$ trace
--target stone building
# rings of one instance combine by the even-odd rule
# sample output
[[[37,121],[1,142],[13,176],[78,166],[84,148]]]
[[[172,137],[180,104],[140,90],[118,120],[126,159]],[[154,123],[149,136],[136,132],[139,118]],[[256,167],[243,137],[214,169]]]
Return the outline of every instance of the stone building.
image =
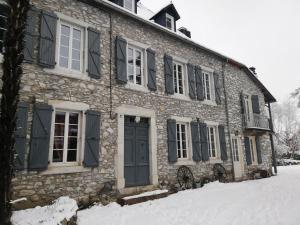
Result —
[[[182,164],[190,168],[196,180],[212,176],[214,164],[220,164],[226,169],[229,180],[239,180],[248,179],[253,171],[261,169],[271,172],[272,160],[269,119],[265,106],[277,101],[258,79],[254,71],[242,64],[219,53],[202,46],[191,39],[191,32],[185,28],[176,29],[176,21],[181,18],[174,5],[170,4],[155,14],[148,10],[136,0],[116,0],[112,1],[96,0],[31,0],[32,6],[27,18],[24,72],[22,80],[18,118],[18,129],[16,134],[17,166],[18,171],[13,182],[13,198],[27,197],[26,207],[31,205],[44,204],[62,195],[66,195],[84,202],[98,198],[105,185],[112,195],[127,194],[158,188],[168,188],[177,184],[177,170]],[[6,21],[3,7],[1,20]]]

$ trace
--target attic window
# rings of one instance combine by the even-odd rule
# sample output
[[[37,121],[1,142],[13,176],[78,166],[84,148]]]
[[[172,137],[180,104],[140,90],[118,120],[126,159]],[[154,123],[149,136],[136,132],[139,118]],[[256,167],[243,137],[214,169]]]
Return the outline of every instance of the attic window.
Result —
[[[175,30],[174,27],[174,17],[170,15],[167,13],[166,14],[166,28],[167,28],[173,31]]]
[[[135,7],[134,1],[136,0],[124,0],[124,8],[130,11],[134,12],[134,5]]]

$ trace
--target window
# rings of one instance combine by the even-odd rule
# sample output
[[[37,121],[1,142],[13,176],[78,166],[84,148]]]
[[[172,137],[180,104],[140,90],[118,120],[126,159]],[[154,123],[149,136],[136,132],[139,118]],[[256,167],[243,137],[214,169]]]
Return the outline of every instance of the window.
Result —
[[[253,137],[249,137],[249,143],[250,147],[251,159],[253,164],[257,164],[258,160],[257,162],[257,157],[256,144],[256,140],[254,136]]]
[[[134,1],[136,0],[124,0],[124,8],[130,11],[134,12],[135,11],[134,7],[135,5]]]
[[[0,53],[4,52],[3,51],[3,46],[4,48],[3,42],[4,44],[5,33],[7,29],[7,20],[8,10],[7,6],[0,4]]]
[[[143,51],[139,49],[132,46],[128,45],[127,58],[128,59],[127,64],[127,70],[128,81],[133,84],[140,85],[144,85],[144,77],[143,60],[144,58]]]
[[[251,99],[249,95],[245,95],[244,97],[245,107],[245,113],[246,119],[247,121],[251,121],[252,117],[252,104]]]
[[[232,147],[233,161],[239,161],[239,153],[238,140],[235,136],[233,139],[232,137]]]
[[[58,27],[59,31],[59,35],[58,58],[58,65],[60,68],[69,70],[77,72],[83,72],[83,59],[84,37],[84,33],[85,33],[84,29],[64,22],[60,22]]]
[[[203,71],[202,76],[203,86],[204,90],[204,94],[205,100],[212,101],[216,100],[215,99],[214,85],[213,74],[210,72]]]
[[[166,14],[166,28],[167,28],[173,31],[175,30],[174,27],[174,17],[168,14]]]
[[[51,161],[53,163],[74,163],[79,162],[79,149],[80,143],[79,145],[80,135],[80,128],[81,114],[77,112],[65,111],[56,111],[54,116],[53,135],[53,143]]]
[[[174,90],[176,94],[180,94],[184,95],[184,81],[183,66],[182,64],[174,62],[173,67],[174,67],[173,70],[174,86]]]
[[[178,159],[186,159],[188,158],[187,149],[188,149],[187,144],[187,124],[183,123],[177,123],[176,125],[177,149],[177,153]]]
[[[207,129],[208,145],[209,154],[210,158],[217,158],[218,155],[217,154],[218,147],[217,144],[218,143],[217,140],[217,133],[216,129],[217,130],[215,126],[208,126]]]

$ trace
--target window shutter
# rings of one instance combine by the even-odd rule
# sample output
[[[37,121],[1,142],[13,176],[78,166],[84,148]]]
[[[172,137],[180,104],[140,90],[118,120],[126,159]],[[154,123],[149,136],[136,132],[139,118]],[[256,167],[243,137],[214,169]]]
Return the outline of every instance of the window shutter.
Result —
[[[55,64],[55,55],[56,41],[57,17],[55,13],[49,12],[43,10],[41,14],[41,21],[40,36],[39,57],[39,64],[43,67],[50,68],[54,68]]]
[[[147,49],[147,62],[148,80],[148,88],[153,91],[155,91],[157,90],[156,81],[156,64],[155,51],[154,51],[151,49]]]
[[[127,41],[121,37],[119,35],[116,39],[116,60],[117,76],[116,78],[119,83],[127,83]]]
[[[195,69],[195,74],[196,86],[197,96],[197,100],[202,101],[205,99],[204,93],[204,89],[202,79],[202,72],[201,68],[197,66]]]
[[[166,93],[171,95],[174,94],[174,90],[173,73],[173,58],[171,56],[167,55],[165,55],[164,58],[165,77],[165,83]]]
[[[255,113],[260,114],[260,110],[259,99],[258,95],[252,95],[251,100],[252,98],[252,103],[253,113]]]
[[[15,134],[15,154],[16,152],[15,166],[16,170],[23,170],[25,165],[25,159],[26,143],[27,127],[28,109],[29,105],[27,103],[21,102],[20,102],[18,106],[17,113],[16,129]]]
[[[262,159],[261,146],[260,137],[258,136],[256,136],[256,146],[257,154],[258,164],[262,164]]]
[[[208,161],[209,159],[208,144],[207,129],[207,125],[205,123],[201,123],[199,124],[200,130],[200,140],[201,144],[202,158],[203,161]]]
[[[100,41],[100,33],[96,30],[89,27],[87,30],[88,32],[88,73],[90,77],[96,79],[100,79],[101,73],[101,60]]]
[[[52,106],[44,104],[34,104],[33,118],[31,136],[31,140],[29,157],[28,170],[37,170],[39,171],[47,169],[48,165],[50,139],[51,127],[52,113],[53,111]]]
[[[240,93],[240,98],[241,110],[241,114],[245,114],[245,101],[243,92]]]
[[[177,162],[178,157],[177,156],[177,151],[176,134],[176,120],[170,119],[168,119],[167,122],[168,140],[168,158],[171,163]]]
[[[220,105],[221,105],[221,87],[219,77],[220,77],[219,74],[215,73],[213,75],[214,79],[215,91],[215,99],[217,104]]]
[[[219,133],[220,146],[221,154],[221,159],[224,161],[228,160],[227,152],[226,143],[225,133],[225,129],[223,125],[219,125],[218,129]]]
[[[100,136],[101,114],[98,112],[90,110],[89,109],[86,113],[86,121],[85,142],[84,159],[83,164],[84,166],[90,168],[98,167],[99,166],[100,146]]]
[[[24,59],[27,63],[31,63],[33,62],[35,58],[34,53],[35,46],[37,41],[36,36],[36,28],[38,21],[40,11],[36,9],[36,8],[32,6],[28,11],[27,13],[27,17],[25,33],[24,42]]]
[[[250,142],[249,137],[245,137],[244,140],[245,145],[246,159],[247,165],[251,165],[252,163],[250,146]]]
[[[198,162],[202,160],[201,150],[200,145],[200,136],[198,122],[191,122],[191,126],[192,140],[193,158],[194,161]]]
[[[187,67],[188,75],[189,91],[189,95],[191,99],[196,99],[196,83],[195,79],[194,66],[190,64],[188,64]]]

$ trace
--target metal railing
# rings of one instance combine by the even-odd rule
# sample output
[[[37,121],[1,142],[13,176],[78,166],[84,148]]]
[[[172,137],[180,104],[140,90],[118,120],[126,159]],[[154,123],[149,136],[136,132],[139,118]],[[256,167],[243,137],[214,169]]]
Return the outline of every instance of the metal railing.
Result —
[[[243,116],[244,120],[244,125],[246,129],[259,129],[270,130],[270,123],[269,119],[265,116],[258,114],[251,113],[250,116],[245,115]]]

